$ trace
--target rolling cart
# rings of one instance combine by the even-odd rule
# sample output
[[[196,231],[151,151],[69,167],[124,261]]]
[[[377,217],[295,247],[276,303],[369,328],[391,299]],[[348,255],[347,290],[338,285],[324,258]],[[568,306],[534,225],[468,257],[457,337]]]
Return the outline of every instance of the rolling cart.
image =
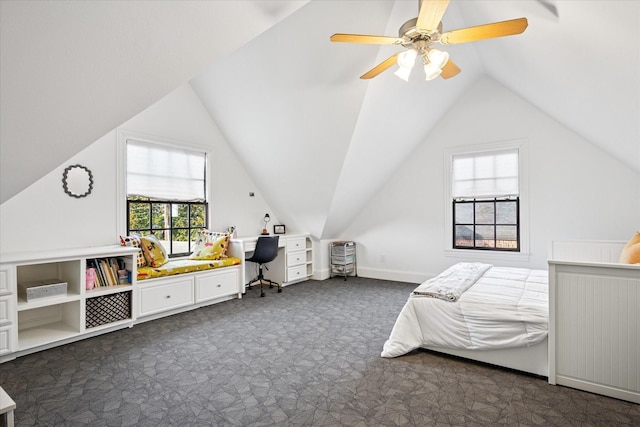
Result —
[[[343,275],[346,282],[348,276],[353,274],[356,278],[357,276],[356,244],[352,241],[338,241],[330,243],[330,278],[336,275]]]

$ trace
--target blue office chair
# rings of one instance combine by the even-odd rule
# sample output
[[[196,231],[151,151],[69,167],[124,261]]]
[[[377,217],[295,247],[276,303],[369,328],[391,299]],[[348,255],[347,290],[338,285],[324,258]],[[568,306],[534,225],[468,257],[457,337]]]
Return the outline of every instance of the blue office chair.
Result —
[[[253,255],[245,261],[249,262],[253,262],[258,264],[258,276],[247,284],[247,288],[251,289],[255,282],[259,282],[260,285],[261,297],[265,296],[263,288],[263,284],[268,284],[270,289],[277,285],[278,290],[276,291],[279,293],[283,291],[281,285],[273,281],[264,278],[263,273],[263,268],[267,268],[266,263],[273,261],[278,256],[278,248],[279,236],[259,236],[255,248]]]

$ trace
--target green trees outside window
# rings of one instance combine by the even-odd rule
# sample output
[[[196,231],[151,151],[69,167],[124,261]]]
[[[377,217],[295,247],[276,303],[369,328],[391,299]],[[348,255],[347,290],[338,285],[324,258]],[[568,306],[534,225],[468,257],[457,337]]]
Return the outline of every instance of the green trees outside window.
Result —
[[[189,202],[181,201],[169,201],[155,200],[137,196],[128,198],[127,205],[128,220],[127,224],[128,234],[137,233],[144,235],[154,234],[163,244],[170,256],[188,255],[199,229],[207,227],[207,203],[202,201]]]

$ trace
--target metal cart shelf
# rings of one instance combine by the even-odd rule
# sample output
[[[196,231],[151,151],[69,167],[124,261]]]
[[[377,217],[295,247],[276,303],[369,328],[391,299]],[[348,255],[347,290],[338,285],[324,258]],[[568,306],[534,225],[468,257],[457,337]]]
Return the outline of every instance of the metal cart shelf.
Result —
[[[344,277],[345,282],[348,276],[353,274],[357,278],[357,269],[356,246],[355,242],[351,241],[338,241],[330,243],[330,277],[337,275],[345,276]]]

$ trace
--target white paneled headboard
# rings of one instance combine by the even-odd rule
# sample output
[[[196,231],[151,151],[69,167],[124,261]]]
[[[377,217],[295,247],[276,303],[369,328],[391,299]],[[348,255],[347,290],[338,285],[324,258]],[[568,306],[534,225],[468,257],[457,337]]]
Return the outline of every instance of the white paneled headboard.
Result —
[[[549,255],[549,382],[584,390],[640,404],[640,265],[619,263],[619,255],[627,242],[607,241],[554,241],[551,245]]]
[[[549,260],[566,261],[594,262],[603,263],[617,263],[626,242],[622,241],[552,241],[549,250]]]

